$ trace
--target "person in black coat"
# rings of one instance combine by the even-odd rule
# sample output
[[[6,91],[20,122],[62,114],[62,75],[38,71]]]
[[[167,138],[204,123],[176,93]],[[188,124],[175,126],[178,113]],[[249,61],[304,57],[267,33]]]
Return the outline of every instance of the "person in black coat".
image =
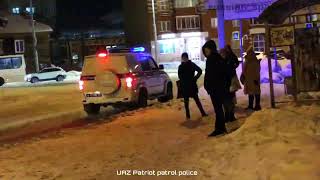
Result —
[[[206,90],[210,96],[213,104],[216,116],[215,129],[209,136],[209,137],[213,136],[217,136],[226,133],[226,129],[225,122],[226,121],[223,107],[223,103],[228,95],[230,88],[232,75],[228,70],[226,62],[217,51],[216,43],[212,40],[208,40],[205,44],[202,49],[204,54],[207,58],[206,67],[206,71],[205,75],[204,86]]]
[[[202,71],[201,68],[191,61],[190,61],[187,53],[183,53],[182,56],[182,62],[180,66],[179,67],[178,74],[180,81],[180,85],[181,93],[184,99],[186,115],[186,118],[189,119],[191,118],[190,114],[189,103],[189,99],[190,97],[194,99],[203,117],[207,115],[203,108],[198,95],[198,90],[197,81],[200,77],[202,75]],[[195,72],[197,72],[196,76]]]
[[[230,45],[226,45],[224,49],[224,57],[227,64],[228,70],[228,71],[232,77],[233,78],[235,78],[237,75],[236,69],[238,68],[240,63],[237,56],[234,53]],[[225,113],[226,122],[232,122],[236,120],[235,115],[235,108],[236,96],[236,92],[231,92],[231,89],[224,103],[224,107]]]

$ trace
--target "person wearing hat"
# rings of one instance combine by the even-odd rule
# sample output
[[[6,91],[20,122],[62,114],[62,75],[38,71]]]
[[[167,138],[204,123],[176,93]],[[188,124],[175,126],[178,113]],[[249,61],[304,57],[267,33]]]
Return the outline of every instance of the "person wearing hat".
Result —
[[[260,61],[258,60],[252,47],[251,47],[247,50],[247,54],[245,57],[245,61],[242,75],[241,76],[241,80],[244,85],[244,92],[249,98],[249,103],[247,109],[248,110],[253,110],[257,111],[261,110],[260,100],[261,98],[260,77],[260,69],[261,71]],[[255,100],[255,104],[254,106],[254,102]]]

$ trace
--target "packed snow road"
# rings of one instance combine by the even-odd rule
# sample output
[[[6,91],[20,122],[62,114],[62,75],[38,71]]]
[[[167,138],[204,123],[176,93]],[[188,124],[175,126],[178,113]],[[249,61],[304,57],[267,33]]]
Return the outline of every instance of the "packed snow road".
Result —
[[[216,138],[207,138],[207,134],[212,130],[213,126],[212,110],[209,102],[201,90],[205,106],[211,116],[204,119],[200,118],[200,113],[194,111],[192,121],[185,122],[182,103],[178,100],[165,104],[155,104],[145,109],[125,112],[108,117],[101,116],[99,122],[53,132],[25,141],[12,144],[3,144],[0,148],[0,179],[22,179],[26,180],[41,179],[113,179],[211,179],[228,180],[232,179],[247,180],[267,179],[274,180],[278,179],[285,180],[300,179],[317,180],[320,176],[319,168],[320,162],[319,156],[320,140],[320,109],[319,104],[297,107],[290,105],[283,106],[277,110],[266,109],[261,112],[252,114],[245,112],[241,107],[236,111],[240,121],[228,125],[229,134],[225,136]],[[125,176],[124,171],[128,174],[144,171],[146,176]],[[186,174],[178,177],[176,173]],[[152,177],[152,171],[157,172]],[[128,172],[123,170],[133,170]]]
[[[192,121],[185,122],[183,104],[179,99],[165,104],[154,102],[146,109],[122,111],[118,113],[111,109],[107,109],[99,116],[95,118],[93,122],[49,132],[31,138],[0,145],[0,179],[9,180],[15,179],[19,180],[58,179],[146,179],[211,179],[228,180],[232,179],[247,180],[268,179],[272,180],[303,179],[314,180],[319,179],[320,175],[318,168],[320,164],[319,154],[320,142],[320,108],[318,104],[307,106],[296,107],[286,104],[276,110],[266,109],[261,112],[253,113],[244,111],[247,99],[239,93],[239,102],[237,112],[238,121],[227,125],[230,134],[217,138],[207,138],[208,134],[212,131],[214,122],[212,106],[205,92],[201,88],[200,96],[210,117],[202,119],[193,102],[192,105]],[[9,91],[2,91],[1,102],[5,102],[6,106],[1,108],[1,122],[7,119],[20,120],[36,116],[40,117],[62,112],[75,111],[76,113],[68,117],[61,116],[53,118],[54,122],[63,124],[70,119],[78,120],[84,117],[80,103],[81,95],[73,84],[68,86],[50,88],[46,87],[26,89],[13,89]],[[42,126],[52,126],[52,120],[42,122]],[[276,86],[278,96],[282,95],[282,86]],[[134,173],[145,173],[145,176],[124,176]],[[268,107],[268,99],[264,95],[264,107]],[[29,125],[30,129],[42,127]],[[263,88],[264,94],[268,92],[268,88]],[[156,176],[151,176],[154,170]]]

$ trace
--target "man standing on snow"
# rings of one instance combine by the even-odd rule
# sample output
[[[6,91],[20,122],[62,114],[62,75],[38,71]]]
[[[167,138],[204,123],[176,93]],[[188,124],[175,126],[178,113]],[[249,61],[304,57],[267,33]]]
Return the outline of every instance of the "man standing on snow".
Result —
[[[207,59],[206,66],[206,71],[205,75],[204,86],[206,90],[210,96],[213,104],[216,116],[215,129],[208,137],[213,137],[227,133],[225,123],[226,120],[223,108],[223,103],[228,95],[230,89],[231,81],[232,76],[230,72],[228,72],[227,64],[218,52],[216,44],[213,40],[208,40],[205,44],[202,49],[204,54]]]

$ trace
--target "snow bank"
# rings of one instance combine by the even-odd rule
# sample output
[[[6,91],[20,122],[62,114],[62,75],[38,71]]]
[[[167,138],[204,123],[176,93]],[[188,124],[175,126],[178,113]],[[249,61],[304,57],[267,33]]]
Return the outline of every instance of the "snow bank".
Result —
[[[193,158],[199,162],[202,176],[212,179],[226,180],[235,179],[255,180],[258,179],[279,179],[283,180],[300,179],[319,179],[319,172],[320,158],[314,158],[319,157],[320,139],[320,108],[318,105],[295,107],[289,105],[280,109],[272,110],[270,109],[254,114],[246,120],[242,127],[233,133],[223,137],[210,139],[206,146],[199,150]]]

